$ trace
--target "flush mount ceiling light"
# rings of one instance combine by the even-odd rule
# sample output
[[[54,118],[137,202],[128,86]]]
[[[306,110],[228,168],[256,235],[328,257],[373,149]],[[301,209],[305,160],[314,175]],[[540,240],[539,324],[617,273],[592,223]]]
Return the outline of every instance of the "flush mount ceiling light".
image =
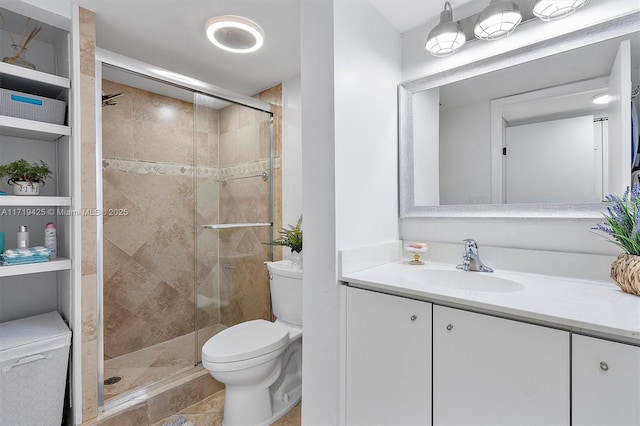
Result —
[[[537,0],[533,9],[533,14],[544,21],[551,21],[563,18],[572,14],[579,8],[585,4],[588,0]]]
[[[205,26],[207,36],[212,43],[218,47],[225,50],[237,53],[247,53],[256,51],[263,45],[264,39],[264,32],[260,26],[254,22],[244,17],[231,15],[210,18]]]
[[[609,100],[609,96],[607,93],[603,93],[595,96],[592,98],[592,103],[600,105],[608,104]]]
[[[517,5],[513,1],[505,0],[491,0],[490,4],[479,14],[474,30],[475,37],[484,40],[495,40],[503,38],[513,32],[522,19],[522,16]]]
[[[440,23],[432,29],[428,36],[425,47],[433,56],[440,57],[451,55],[460,49],[466,43],[466,37],[458,22],[452,22],[453,13],[450,3],[447,1],[440,15]]]

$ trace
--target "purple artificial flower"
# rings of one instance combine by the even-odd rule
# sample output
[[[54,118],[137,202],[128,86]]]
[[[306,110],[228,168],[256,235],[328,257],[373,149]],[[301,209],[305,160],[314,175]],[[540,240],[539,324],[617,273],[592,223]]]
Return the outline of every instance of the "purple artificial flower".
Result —
[[[595,224],[597,225],[593,227],[590,229],[597,230],[598,230],[606,233],[612,236],[616,235],[615,234],[612,229],[608,226],[604,224]]]

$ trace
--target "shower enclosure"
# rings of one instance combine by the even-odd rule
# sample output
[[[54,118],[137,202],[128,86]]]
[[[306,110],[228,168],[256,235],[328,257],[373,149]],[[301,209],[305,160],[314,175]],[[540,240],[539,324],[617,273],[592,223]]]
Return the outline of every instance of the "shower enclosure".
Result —
[[[102,69],[103,106],[98,118],[102,125],[101,157],[102,165],[102,230],[98,248],[102,266],[102,284],[100,292],[102,352],[99,385],[100,405],[117,404],[155,383],[163,382],[198,367],[202,345],[214,334],[234,324],[251,319],[270,319],[269,287],[264,262],[272,259],[273,251],[266,243],[273,238],[273,123],[272,112],[209,95],[105,64]]]

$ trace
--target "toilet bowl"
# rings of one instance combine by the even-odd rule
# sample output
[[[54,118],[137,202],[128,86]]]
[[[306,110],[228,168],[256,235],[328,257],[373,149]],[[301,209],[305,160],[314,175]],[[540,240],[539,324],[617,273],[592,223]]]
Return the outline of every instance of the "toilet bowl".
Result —
[[[302,270],[293,268],[290,261],[266,262],[269,273],[273,309],[276,319],[275,323],[260,319],[244,322],[233,326],[215,335],[206,342],[202,349],[202,364],[216,380],[225,384],[225,400],[223,426],[232,426],[269,425],[283,415],[301,400],[302,342]]]

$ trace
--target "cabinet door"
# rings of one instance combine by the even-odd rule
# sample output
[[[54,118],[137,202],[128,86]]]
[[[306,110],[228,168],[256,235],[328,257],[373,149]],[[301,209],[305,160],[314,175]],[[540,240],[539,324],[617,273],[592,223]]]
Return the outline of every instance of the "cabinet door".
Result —
[[[570,420],[569,333],[557,330],[439,306],[434,306],[433,318],[433,425],[568,425]]]
[[[632,425],[640,425],[640,347],[617,343],[579,335],[572,335],[572,418],[574,426],[591,425],[625,426]]]
[[[346,424],[351,425],[431,425],[431,304],[424,302],[353,288],[347,288],[346,351]]]

